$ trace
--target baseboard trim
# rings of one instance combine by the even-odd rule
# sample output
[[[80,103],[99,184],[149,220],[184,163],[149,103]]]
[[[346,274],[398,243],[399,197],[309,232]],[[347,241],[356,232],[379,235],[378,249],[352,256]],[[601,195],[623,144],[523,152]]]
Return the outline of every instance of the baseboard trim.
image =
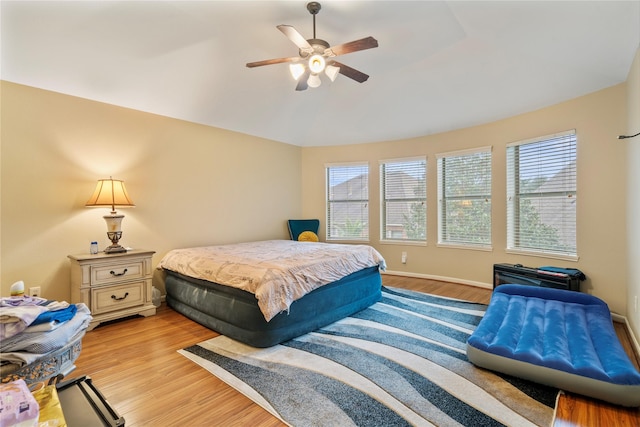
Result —
[[[613,321],[624,324],[626,329],[627,335],[631,341],[632,346],[636,357],[636,359],[640,364],[640,344],[632,331],[630,324],[628,321],[627,317],[616,313],[611,313],[612,319]]]
[[[493,289],[493,284],[486,283],[462,279],[449,277],[433,275],[428,274],[412,273],[397,271],[391,271],[387,270],[381,274],[383,274],[406,277],[427,279],[440,281],[473,286],[488,289]]]

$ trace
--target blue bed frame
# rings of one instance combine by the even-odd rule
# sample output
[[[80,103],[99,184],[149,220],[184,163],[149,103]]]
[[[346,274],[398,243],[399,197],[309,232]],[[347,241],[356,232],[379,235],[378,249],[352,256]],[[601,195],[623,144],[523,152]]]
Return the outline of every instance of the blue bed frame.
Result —
[[[226,336],[255,347],[269,347],[320,328],[364,309],[380,300],[382,282],[379,270],[377,265],[351,274],[337,281],[318,288],[291,304],[289,311],[280,313],[267,322],[259,308],[254,294],[239,289],[185,276],[172,271],[166,270],[165,286],[167,295],[166,300],[170,307],[199,323]]]

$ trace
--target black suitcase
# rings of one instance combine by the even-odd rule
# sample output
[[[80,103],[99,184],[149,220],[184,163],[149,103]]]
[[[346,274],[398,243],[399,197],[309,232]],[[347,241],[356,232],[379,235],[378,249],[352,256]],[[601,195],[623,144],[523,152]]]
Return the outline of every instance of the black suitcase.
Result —
[[[66,422],[68,427],[125,427],[125,420],[110,405],[104,397],[92,383],[91,377],[83,376],[78,378],[73,379],[56,384],[56,388]]]
[[[554,271],[547,271],[536,268],[526,267],[519,264],[494,264],[493,269],[494,276],[493,289],[502,284],[517,284],[562,289],[576,291],[580,291],[580,282],[584,275],[579,271],[575,274],[571,274]]]

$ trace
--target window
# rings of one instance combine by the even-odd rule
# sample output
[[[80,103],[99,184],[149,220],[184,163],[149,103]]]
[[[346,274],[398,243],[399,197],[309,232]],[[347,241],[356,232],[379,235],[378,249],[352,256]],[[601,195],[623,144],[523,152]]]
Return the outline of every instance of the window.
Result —
[[[422,158],[384,161],[380,162],[381,196],[381,240],[426,242],[426,157]]]
[[[438,244],[445,245],[454,245],[473,248],[490,248],[491,242],[491,146],[478,149],[447,153],[437,155],[438,197]]]
[[[327,180],[327,240],[360,240],[367,241],[369,237],[368,202],[368,164],[333,165],[326,166]]]
[[[576,139],[575,130],[558,134],[515,143],[507,145],[507,250],[542,253],[572,258],[577,256],[576,239]]]

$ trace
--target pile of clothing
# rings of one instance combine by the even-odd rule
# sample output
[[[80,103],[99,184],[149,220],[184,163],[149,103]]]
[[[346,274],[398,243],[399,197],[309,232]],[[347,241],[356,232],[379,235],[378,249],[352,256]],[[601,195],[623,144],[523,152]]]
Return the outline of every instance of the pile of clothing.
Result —
[[[0,372],[2,376],[34,362],[82,338],[92,318],[90,311],[84,303],[72,304],[62,301],[53,301],[41,298],[20,295],[0,298]]]

